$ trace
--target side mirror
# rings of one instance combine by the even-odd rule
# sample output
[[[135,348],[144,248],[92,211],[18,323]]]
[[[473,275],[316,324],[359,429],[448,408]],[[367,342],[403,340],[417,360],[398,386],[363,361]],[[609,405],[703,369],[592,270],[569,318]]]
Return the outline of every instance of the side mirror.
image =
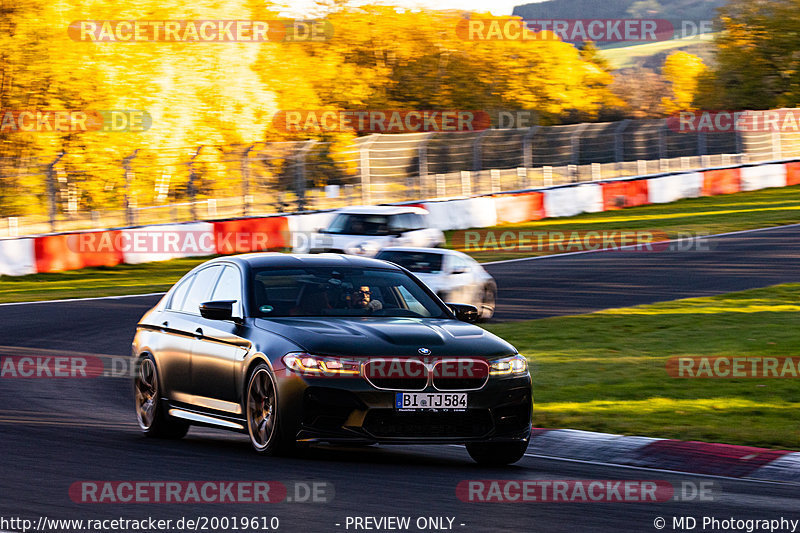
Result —
[[[450,303],[445,304],[452,310],[455,315],[457,320],[464,322],[473,323],[477,322],[479,315],[478,309],[474,306],[466,304]]]
[[[237,302],[234,300],[225,300],[223,301],[211,301],[202,303],[199,308],[201,317],[213,320],[232,320],[233,310],[233,304]]]

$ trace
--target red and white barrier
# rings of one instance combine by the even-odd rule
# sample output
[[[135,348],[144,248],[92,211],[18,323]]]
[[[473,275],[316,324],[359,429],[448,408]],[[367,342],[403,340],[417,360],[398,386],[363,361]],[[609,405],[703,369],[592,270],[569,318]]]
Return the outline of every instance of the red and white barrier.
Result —
[[[123,263],[123,251],[114,245],[119,239],[121,231],[117,230],[111,231],[95,231],[48,235],[35,237],[34,245],[36,269],[38,273],[80,269],[89,267],[114,266]]]
[[[292,250],[297,253],[304,253],[309,251],[310,247],[310,238],[313,233],[320,229],[327,227],[335,214],[332,210],[327,212],[312,213],[288,216],[288,228],[291,235],[291,240]]]
[[[544,204],[546,217],[561,217],[574,216],[582,213],[603,212],[603,196],[601,186],[594,183],[562,187],[544,190]]]
[[[213,224],[206,222],[194,222],[196,223],[158,225],[123,229],[121,233],[123,237],[120,243],[123,248],[123,262],[129,264],[135,264],[198,256],[206,256],[216,253],[216,246],[214,240]]]
[[[741,188],[741,168],[722,168],[703,171],[703,179],[702,196],[713,196],[740,192]]]
[[[614,210],[643,205],[650,203],[648,193],[648,180],[642,179],[638,180],[617,180],[601,183],[604,210]]]
[[[493,226],[497,224],[497,215],[493,198],[489,197],[474,198],[437,202],[424,202],[424,208],[429,211],[428,221],[431,226],[445,231],[451,230]]]
[[[650,203],[668,203],[687,198],[694,198],[698,197],[702,194],[703,180],[703,175],[699,172],[693,172],[657,177],[648,179],[648,197]]]
[[[530,221],[539,220],[545,217],[544,202],[544,195],[540,192],[528,192],[513,194],[497,195],[493,197],[495,205],[497,224],[519,223]]]
[[[14,239],[0,240],[0,275],[13,276],[19,276],[36,273],[36,267],[34,247],[34,239],[30,238]]]
[[[743,167],[741,170],[741,191],[751,191],[765,188],[776,187],[785,187],[787,171],[785,164],[768,164],[759,166]]]
[[[181,224],[167,224],[115,230],[66,233],[0,241],[0,275],[23,275],[38,272],[51,272],[97,266],[111,266],[122,263],[132,264],[186,257],[292,248],[296,252],[307,251],[310,234],[329,223],[335,211],[296,215],[264,217]],[[655,203],[667,203],[682,199],[794,185],[800,185],[800,161],[738,167],[720,168],[639,179],[622,179],[599,183],[588,183],[554,187],[549,189],[445,201],[431,201],[415,205],[428,209],[430,226],[443,230],[469,229],[589,213]]]

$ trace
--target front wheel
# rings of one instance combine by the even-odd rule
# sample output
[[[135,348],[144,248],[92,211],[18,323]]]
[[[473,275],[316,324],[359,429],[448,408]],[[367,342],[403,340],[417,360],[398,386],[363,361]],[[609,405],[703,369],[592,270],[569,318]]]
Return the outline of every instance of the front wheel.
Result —
[[[283,436],[279,415],[276,383],[273,374],[265,364],[259,364],[253,371],[248,382],[246,393],[246,404],[247,426],[251,444],[255,451],[264,455],[272,455],[287,454],[295,449],[295,440]]]
[[[528,446],[529,440],[515,442],[481,443],[470,443],[466,444],[466,448],[470,456],[480,465],[493,466],[500,466],[512,464],[520,460],[523,456]]]
[[[140,358],[138,370],[134,379],[134,395],[136,412],[139,425],[145,435],[151,437],[179,439],[185,436],[189,428],[189,424],[170,416],[165,411],[160,400],[160,382],[155,360],[152,355],[148,354]]]

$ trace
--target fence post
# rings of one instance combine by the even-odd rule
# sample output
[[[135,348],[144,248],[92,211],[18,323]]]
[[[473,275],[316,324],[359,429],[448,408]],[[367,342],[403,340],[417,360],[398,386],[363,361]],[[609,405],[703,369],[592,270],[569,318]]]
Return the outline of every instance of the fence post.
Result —
[[[535,134],[539,130],[540,126],[537,125],[530,128],[523,138],[523,166],[527,169],[533,167],[532,146],[532,139]]]
[[[191,221],[197,221],[197,216],[195,203],[196,193],[196,180],[197,176],[195,166],[195,161],[204,147],[205,146],[200,144],[192,156],[189,163],[188,162],[190,172],[187,190],[189,195],[190,207],[190,215]]]
[[[468,197],[472,195],[471,175],[470,171],[461,171],[460,174],[461,177],[462,195]]]
[[[578,165],[580,164],[580,136],[589,125],[587,122],[582,124],[578,124],[573,132],[570,136],[571,158],[571,165],[568,165],[568,171],[570,175],[570,179],[574,182],[579,181]]]
[[[478,172],[482,171],[482,157],[481,142],[484,136],[489,133],[490,129],[486,129],[481,132],[477,135],[473,144],[473,161],[472,170]]]
[[[48,213],[49,222],[51,231],[56,231],[56,216],[57,210],[56,203],[55,172],[55,167],[65,154],[65,151],[60,151],[54,160],[48,165],[47,172]]]
[[[246,148],[242,156],[241,162],[242,196],[242,216],[248,216],[249,212],[249,185],[250,175],[249,156],[256,144],[252,144]]]
[[[782,155],[781,142],[781,138],[780,131],[776,129],[771,135],[771,139],[772,159],[775,160],[780,159]]]
[[[500,169],[490,169],[490,185],[492,194],[496,194],[500,191],[501,187],[500,178]]]
[[[360,173],[361,189],[362,203],[369,205],[371,201],[371,182],[370,169],[369,150],[371,145],[376,141],[380,134],[372,134],[365,140],[359,148],[360,162],[359,175]]]
[[[446,183],[444,174],[439,173],[435,175],[435,195],[440,198],[446,196]]]
[[[314,140],[306,140],[297,153],[295,162],[296,178],[295,184],[297,200],[297,204],[298,211],[305,211],[306,176],[305,167],[306,157],[311,148],[318,142]]]
[[[599,181],[602,179],[601,170],[601,164],[599,163],[591,163],[591,180],[594,181]]]
[[[125,181],[125,190],[124,203],[126,226],[132,226],[136,224],[134,213],[131,207],[131,201],[130,201],[133,173],[131,169],[131,162],[136,156],[139,150],[138,148],[131,154],[123,159],[123,165]]]
[[[427,195],[429,191],[429,179],[428,156],[427,147],[430,140],[435,134],[435,132],[431,132],[422,140],[418,148],[418,167],[419,181],[418,179],[419,194],[420,200]]]
[[[615,146],[615,159],[617,174],[622,175],[622,164],[624,160],[624,140],[623,133],[631,121],[628,119],[623,119],[614,130]]]

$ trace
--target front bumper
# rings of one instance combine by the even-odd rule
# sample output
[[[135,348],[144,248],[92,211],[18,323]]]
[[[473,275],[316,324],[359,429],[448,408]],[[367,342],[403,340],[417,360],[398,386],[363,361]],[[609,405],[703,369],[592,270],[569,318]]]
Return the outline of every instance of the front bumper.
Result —
[[[409,444],[461,444],[469,442],[505,442],[525,440],[530,436],[532,407],[531,378],[526,375],[512,378],[491,378],[481,390],[468,391],[468,404],[466,410],[404,411],[395,409],[395,396],[398,391],[377,390],[360,378],[291,378],[291,405],[300,407],[292,410],[296,416],[297,440],[303,442]],[[442,392],[432,389],[427,389],[423,392]]]

